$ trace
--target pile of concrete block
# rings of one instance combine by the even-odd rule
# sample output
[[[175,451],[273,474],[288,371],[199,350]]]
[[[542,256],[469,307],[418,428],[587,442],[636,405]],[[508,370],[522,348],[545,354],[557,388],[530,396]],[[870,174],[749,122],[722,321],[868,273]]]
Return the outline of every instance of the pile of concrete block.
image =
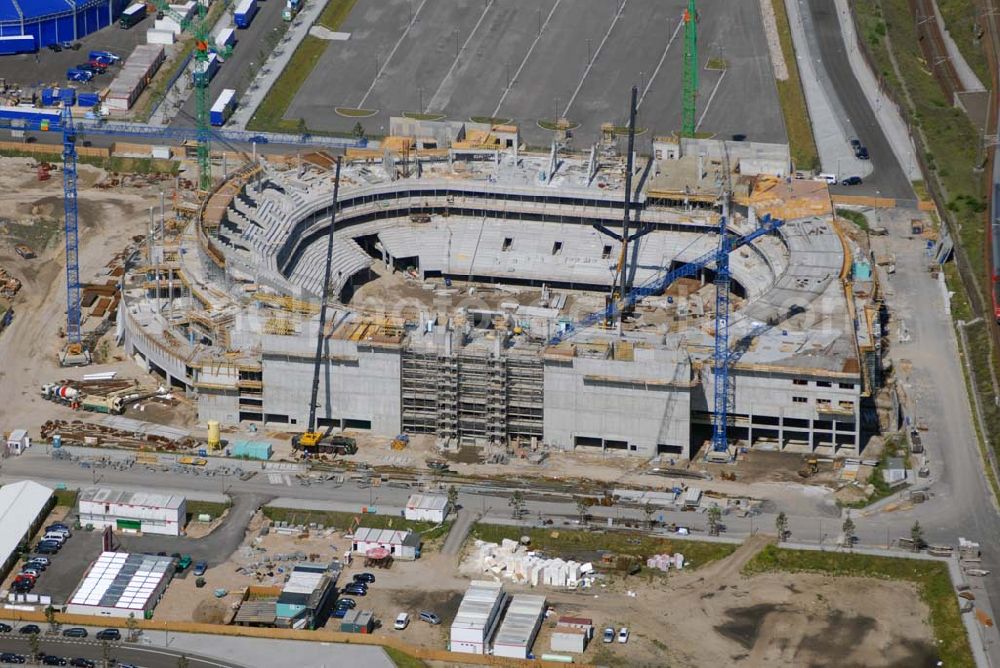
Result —
[[[676,553],[672,555],[668,554],[657,554],[647,558],[646,563],[647,568],[660,570],[666,572],[672,567],[678,570],[682,570],[684,565],[684,556],[680,553]]]
[[[499,544],[476,540],[468,561],[472,570],[491,574],[497,578],[506,578],[516,583],[564,588],[590,587],[593,581],[593,566],[590,562],[585,563],[557,558],[546,558],[512,540],[505,539]]]

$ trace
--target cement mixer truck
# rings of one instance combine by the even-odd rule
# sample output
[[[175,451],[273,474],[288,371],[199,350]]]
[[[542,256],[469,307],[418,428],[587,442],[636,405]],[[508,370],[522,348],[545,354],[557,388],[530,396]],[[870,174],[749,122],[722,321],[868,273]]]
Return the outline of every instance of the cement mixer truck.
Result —
[[[44,398],[60,403],[71,404],[75,402],[80,398],[81,394],[80,390],[70,386],[56,383],[42,385],[41,393]]]

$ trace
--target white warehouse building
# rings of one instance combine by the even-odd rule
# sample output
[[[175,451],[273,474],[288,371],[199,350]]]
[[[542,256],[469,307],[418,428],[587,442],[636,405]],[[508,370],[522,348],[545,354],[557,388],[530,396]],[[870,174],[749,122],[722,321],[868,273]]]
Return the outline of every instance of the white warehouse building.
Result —
[[[450,630],[449,651],[484,655],[499,623],[506,598],[502,584],[498,582],[475,580],[471,582],[462,600]]]
[[[66,604],[66,612],[72,614],[93,615],[109,617],[127,617],[133,614],[136,619],[149,618],[164,592],[174,571],[174,560],[169,557],[118,552],[102,552],[90,568]]]
[[[544,596],[523,594],[514,595],[494,641],[493,652],[494,656],[498,656],[521,659],[531,658],[531,649],[542,623],[546,606],[546,600]]]
[[[425,521],[439,523],[443,523],[450,510],[447,495],[413,494],[409,498],[404,511],[405,519],[413,521]]]
[[[79,501],[79,520],[82,526],[91,525],[98,530],[110,525],[114,530],[128,532],[170,535],[179,536],[183,529],[186,517],[186,500],[181,496],[135,492],[116,491],[106,488],[91,488],[82,492]]]

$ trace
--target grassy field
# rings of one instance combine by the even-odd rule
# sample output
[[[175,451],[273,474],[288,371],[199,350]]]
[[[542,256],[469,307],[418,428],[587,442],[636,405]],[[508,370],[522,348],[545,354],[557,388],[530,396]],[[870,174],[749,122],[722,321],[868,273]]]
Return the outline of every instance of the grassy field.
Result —
[[[327,4],[316,23],[333,31],[337,31],[350,13],[357,1],[358,0],[328,0]]]
[[[232,504],[191,500],[187,500],[186,505],[186,519],[188,523],[194,518],[202,514],[207,514],[214,520],[221,516]]]
[[[977,25],[981,20],[979,16],[980,10],[977,3],[966,0],[937,0],[937,5],[945,22],[946,27],[957,46],[963,57],[984,85],[989,88],[991,79],[985,53],[977,39]]]
[[[519,540],[526,535],[531,538],[530,547],[558,556],[591,555],[596,552],[607,551],[637,557],[646,557],[655,554],[681,552],[692,567],[702,566],[732,554],[738,546],[734,544],[687,540],[674,540],[667,538],[655,537],[639,532],[613,532],[520,527],[477,523],[472,529],[471,536],[481,540],[498,543],[503,539]]]
[[[743,572],[747,575],[771,572],[808,572],[832,575],[906,581],[916,585],[921,598],[929,606],[932,626],[943,665],[956,667],[975,666],[946,564],[939,561],[922,561],[873,556],[849,553],[787,550],[769,544],[745,566]]]
[[[384,515],[368,513],[359,513],[328,511],[307,511],[266,506],[263,510],[265,516],[273,521],[284,521],[294,524],[306,525],[314,523],[343,530],[350,528],[355,517],[359,518],[363,526],[375,528],[409,529],[422,534],[424,541],[429,541],[441,536],[446,535],[452,523],[448,520],[440,527],[431,522],[412,521],[396,515]]]
[[[790,77],[784,81],[776,81],[779,99],[789,141],[792,159],[797,169],[807,170],[820,168],[820,164],[797,65],[796,56],[792,40],[789,22],[785,7],[781,0],[772,1],[782,50]]]
[[[838,208],[835,214],[839,217],[849,221],[861,229],[867,231],[869,230],[869,226],[867,218],[863,213],[846,209]]]
[[[397,668],[425,668],[427,665],[423,660],[416,658],[397,649],[392,647],[383,647],[386,653]]]
[[[57,490],[53,493],[56,501],[55,505],[58,506],[68,507],[72,508],[76,506],[78,495],[79,494],[78,490],[65,490]]]

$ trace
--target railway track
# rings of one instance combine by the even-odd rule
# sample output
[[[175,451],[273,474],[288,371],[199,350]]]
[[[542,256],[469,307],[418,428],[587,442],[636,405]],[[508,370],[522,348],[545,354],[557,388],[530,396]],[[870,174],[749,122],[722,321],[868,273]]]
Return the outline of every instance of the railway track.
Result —
[[[917,33],[921,49],[929,69],[950,101],[954,100],[955,94],[963,91],[964,87],[948,54],[947,48],[937,20],[934,6],[935,0],[911,0],[910,5],[917,24]]]

